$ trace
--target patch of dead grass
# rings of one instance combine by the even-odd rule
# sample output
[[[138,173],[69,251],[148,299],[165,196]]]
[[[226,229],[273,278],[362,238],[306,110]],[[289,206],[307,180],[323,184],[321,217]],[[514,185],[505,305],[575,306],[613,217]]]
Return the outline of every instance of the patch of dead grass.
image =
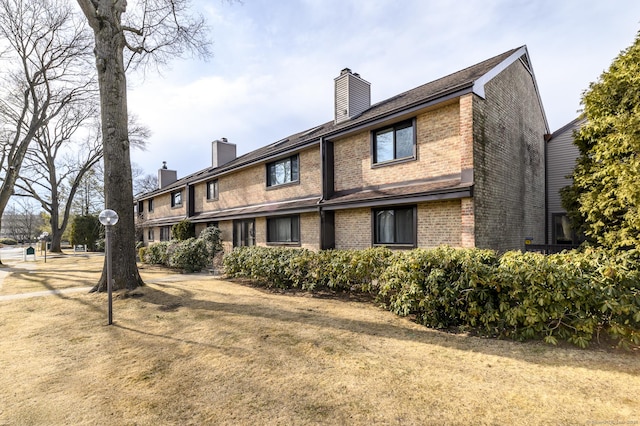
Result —
[[[106,295],[79,293],[0,302],[0,425],[21,424],[438,424],[583,424],[589,422],[640,422],[640,361],[636,353],[551,347],[536,343],[524,344],[443,333],[424,328],[364,302],[273,293],[203,275],[173,274],[162,268],[143,267],[140,272],[149,285],[129,293],[117,293],[114,302],[114,326],[106,326]],[[100,258],[86,258],[83,264],[71,256],[40,264],[32,274],[18,271],[5,279],[2,293],[71,285],[92,285],[98,278],[102,262]]]

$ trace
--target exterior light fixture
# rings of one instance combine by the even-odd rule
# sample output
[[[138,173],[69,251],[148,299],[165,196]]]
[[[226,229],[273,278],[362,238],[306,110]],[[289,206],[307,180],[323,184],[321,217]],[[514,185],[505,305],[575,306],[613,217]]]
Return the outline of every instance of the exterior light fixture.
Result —
[[[107,281],[108,303],[108,325],[112,325],[112,264],[111,241],[111,226],[117,224],[119,217],[117,213],[110,209],[104,209],[99,215],[99,220],[101,224],[105,226],[105,247],[107,262]]]

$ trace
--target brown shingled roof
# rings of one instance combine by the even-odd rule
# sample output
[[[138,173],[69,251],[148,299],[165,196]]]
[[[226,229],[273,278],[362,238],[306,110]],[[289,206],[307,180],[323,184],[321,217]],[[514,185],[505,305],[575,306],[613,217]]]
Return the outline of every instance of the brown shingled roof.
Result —
[[[243,155],[220,167],[205,169],[180,179],[167,187],[145,194],[138,199],[147,198],[183,186],[188,182],[204,180],[246,165],[258,162],[291,150],[318,143],[320,138],[366,123],[429,101],[434,101],[462,90],[472,87],[474,82],[515,53],[520,47],[508,51],[474,65],[374,104],[357,117],[337,124],[331,121],[292,135]]]

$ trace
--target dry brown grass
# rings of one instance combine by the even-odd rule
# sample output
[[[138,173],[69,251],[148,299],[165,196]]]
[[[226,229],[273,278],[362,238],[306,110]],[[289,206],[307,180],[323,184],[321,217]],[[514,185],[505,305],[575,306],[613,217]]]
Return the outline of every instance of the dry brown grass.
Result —
[[[128,295],[117,294],[114,303],[114,326],[106,326],[106,296],[82,292],[18,300],[0,300],[0,425],[111,424],[115,425],[204,424],[581,424],[593,422],[640,422],[640,360],[636,353],[551,347],[537,344],[489,340],[428,330],[370,304],[304,295],[276,294],[203,275],[173,274],[159,268],[147,268],[140,270],[149,285]],[[35,272],[16,264],[3,284],[2,294],[89,285],[96,281],[103,261],[98,257],[67,257],[34,263]]]

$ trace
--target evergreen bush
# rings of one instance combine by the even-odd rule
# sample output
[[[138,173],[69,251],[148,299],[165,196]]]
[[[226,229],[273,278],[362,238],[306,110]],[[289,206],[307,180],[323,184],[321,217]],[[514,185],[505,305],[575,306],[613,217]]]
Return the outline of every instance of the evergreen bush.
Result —
[[[271,287],[288,288],[295,287],[307,290],[327,289],[374,293],[383,305],[398,315],[414,317],[417,322],[433,328],[472,329],[483,335],[519,339],[542,339],[554,345],[561,339],[585,348],[593,339],[606,334],[623,345],[640,344],[640,256],[637,251],[612,252],[591,248],[547,256],[535,253],[508,252],[499,257],[495,251],[475,249],[457,249],[446,247],[393,252],[387,249],[309,251],[304,249],[253,247],[240,247],[223,258],[227,276],[246,277]]]

